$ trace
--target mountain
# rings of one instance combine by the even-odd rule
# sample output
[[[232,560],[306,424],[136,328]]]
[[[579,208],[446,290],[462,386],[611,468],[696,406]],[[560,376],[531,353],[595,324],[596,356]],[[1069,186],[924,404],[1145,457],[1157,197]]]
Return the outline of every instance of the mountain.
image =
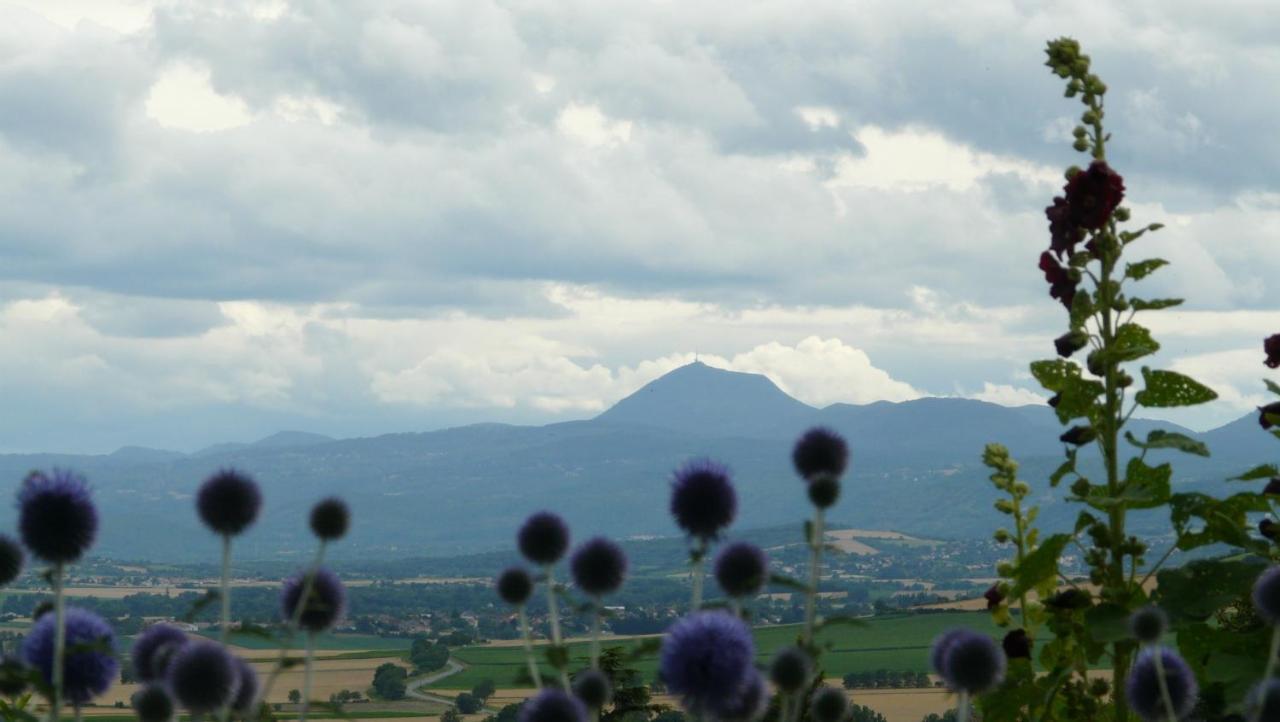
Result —
[[[218,542],[196,522],[192,499],[200,481],[228,465],[249,472],[262,484],[265,502],[262,518],[236,544],[238,559],[303,560],[311,553],[305,517],[311,504],[323,495],[340,494],[350,502],[354,519],[351,535],[333,548],[334,555],[357,558],[446,555],[510,547],[517,524],[532,510],[551,508],[568,518],[578,539],[600,532],[619,537],[676,533],[665,506],[671,471],[687,459],[705,455],[725,462],[733,471],[740,498],[738,529],[798,524],[809,510],[790,463],[790,449],[799,432],[810,425],[828,425],[848,438],[853,458],[841,500],[829,515],[833,523],[910,532],[940,538],[985,538],[1002,519],[990,508],[994,497],[980,457],[984,444],[997,440],[1013,450],[1042,507],[1041,521],[1048,528],[1068,526],[1078,510],[1043,482],[1061,460],[1060,425],[1048,407],[1009,408],[970,399],[928,398],[897,403],[837,404],[818,410],[789,397],[763,376],[730,372],[695,363],[666,374],[593,419],[540,426],[482,424],[436,431],[339,440],[298,432],[283,432],[250,444],[220,445],[189,455],[133,447],[106,456],[0,455],[0,494],[11,493],[30,468],[71,467],[88,475],[103,513],[98,554],[161,561],[213,558]],[[1184,433],[1209,441],[1215,453],[1210,459],[1178,456],[1175,482],[1180,488],[1225,492],[1223,479],[1275,456],[1274,442],[1251,417],[1205,434]],[[1136,435],[1157,427],[1180,430],[1169,424],[1134,420]],[[13,525],[13,505],[0,503],[0,528]],[[1172,451],[1148,459],[1174,458]]]

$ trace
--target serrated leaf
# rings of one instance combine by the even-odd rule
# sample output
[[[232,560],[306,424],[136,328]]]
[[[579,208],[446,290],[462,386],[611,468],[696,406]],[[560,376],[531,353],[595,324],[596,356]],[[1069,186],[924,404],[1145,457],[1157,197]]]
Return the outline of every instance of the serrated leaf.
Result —
[[[1145,449],[1171,448],[1188,453],[1205,457],[1211,456],[1207,445],[1180,433],[1161,430],[1151,430],[1145,442],[1137,440],[1130,431],[1125,431],[1125,437],[1132,445]]]
[[[1272,464],[1263,464],[1253,468],[1241,475],[1234,477],[1229,477],[1227,481],[1249,481],[1280,476],[1280,468]]]
[[[1130,306],[1137,311],[1159,310],[1180,305],[1185,301],[1182,299],[1175,299],[1171,298],[1163,299],[1155,299],[1147,300],[1139,298],[1130,298]]]
[[[1142,373],[1146,387],[1135,395],[1135,401],[1142,406],[1150,408],[1163,408],[1198,405],[1215,399],[1219,396],[1213,390],[1189,377],[1174,371],[1162,370],[1154,370],[1143,366]]]
[[[1092,416],[1096,404],[1095,400],[1104,393],[1104,387],[1099,381],[1081,378],[1081,368],[1077,364],[1060,359],[1055,360],[1037,361],[1031,364],[1031,371],[1044,388],[1058,394],[1058,403],[1054,410],[1060,421],[1065,424],[1072,419]]]
[[[1085,614],[1085,623],[1089,630],[1090,635],[1096,642],[1109,643],[1116,642],[1129,638],[1129,613],[1126,608],[1118,604],[1109,602],[1100,604],[1087,610]]]
[[[1125,277],[1135,280],[1141,280],[1159,268],[1168,264],[1166,260],[1157,258],[1153,258],[1134,263],[1126,264]]]
[[[1065,534],[1056,534],[1049,537],[1035,550],[1026,556],[1017,566],[1012,577],[1014,584],[1009,596],[1014,598],[1032,589],[1047,579],[1056,578],[1058,571],[1058,561],[1062,551],[1070,541],[1071,537]]]

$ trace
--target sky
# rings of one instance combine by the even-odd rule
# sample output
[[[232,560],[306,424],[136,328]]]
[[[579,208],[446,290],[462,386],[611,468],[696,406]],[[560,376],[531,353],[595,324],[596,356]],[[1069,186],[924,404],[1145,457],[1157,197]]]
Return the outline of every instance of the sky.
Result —
[[[1050,355],[1067,322],[1035,266],[1049,239],[1043,210],[1060,187],[1079,106],[1042,64],[1046,39],[1077,36],[1108,85],[1109,160],[1125,177],[1135,222],[1167,224],[1139,246],[1174,263],[1143,283],[1146,297],[1186,296],[1184,308],[1147,317],[1164,348],[1153,363],[1198,375],[1221,399],[1171,418],[1201,430],[1241,417],[1263,400],[1261,339],[1280,325],[1280,15],[1268,1],[980,2],[473,0],[318,0],[303,2],[135,2],[128,0],[0,1],[0,451],[107,452],[127,444],[184,450],[291,429],[353,437],[485,421],[539,423],[591,417],[659,375],[693,360],[764,375],[810,405],[956,395],[1012,405],[1043,401],[1027,363]]]

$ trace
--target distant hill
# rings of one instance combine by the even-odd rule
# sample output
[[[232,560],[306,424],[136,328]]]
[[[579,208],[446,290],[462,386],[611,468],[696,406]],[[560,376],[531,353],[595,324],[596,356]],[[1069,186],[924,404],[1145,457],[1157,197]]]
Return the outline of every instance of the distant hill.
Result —
[[[264,516],[236,547],[241,558],[300,562],[310,554],[305,512],[321,495],[342,494],[354,511],[353,533],[333,550],[349,558],[446,556],[509,547],[518,521],[535,509],[552,508],[567,516],[578,538],[597,532],[622,537],[674,533],[665,505],[671,471],[684,460],[704,455],[725,461],[734,471],[741,499],[738,529],[798,524],[808,510],[788,457],[793,440],[808,425],[828,425],[848,438],[854,457],[842,497],[831,515],[834,522],[870,529],[892,529],[939,538],[985,537],[999,521],[980,454],[987,441],[1003,442],[1021,460],[1024,478],[1034,481],[1045,525],[1064,524],[1079,510],[1042,483],[1061,459],[1060,426],[1048,407],[1010,408],[970,399],[928,398],[898,403],[837,404],[818,410],[790,397],[764,377],[691,364],[659,378],[593,419],[537,427],[483,424],[437,431],[340,440],[303,432],[282,432],[252,443],[218,445],[190,455],[130,446],[106,456],[0,455],[0,494],[11,493],[27,470],[57,466],[76,468],[91,478],[104,512],[98,551],[111,557],[162,560],[212,559],[217,541],[197,524],[191,498],[200,481],[220,467],[233,466],[251,472],[265,488]],[[1222,479],[1275,456],[1274,442],[1250,417],[1199,436],[1213,447],[1213,458],[1179,457],[1175,482],[1185,488],[1227,491]],[[0,503],[0,526],[13,524],[13,505]],[[1176,426],[1148,421],[1134,421],[1135,432]]]

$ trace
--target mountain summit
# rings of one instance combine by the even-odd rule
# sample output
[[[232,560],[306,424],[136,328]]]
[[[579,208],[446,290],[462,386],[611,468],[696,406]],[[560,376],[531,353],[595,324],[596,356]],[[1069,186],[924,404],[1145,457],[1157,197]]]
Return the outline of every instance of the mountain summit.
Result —
[[[777,438],[800,432],[816,410],[788,395],[763,375],[724,370],[695,362],[676,369],[651,382],[595,418],[599,422],[657,427],[705,437]]]

